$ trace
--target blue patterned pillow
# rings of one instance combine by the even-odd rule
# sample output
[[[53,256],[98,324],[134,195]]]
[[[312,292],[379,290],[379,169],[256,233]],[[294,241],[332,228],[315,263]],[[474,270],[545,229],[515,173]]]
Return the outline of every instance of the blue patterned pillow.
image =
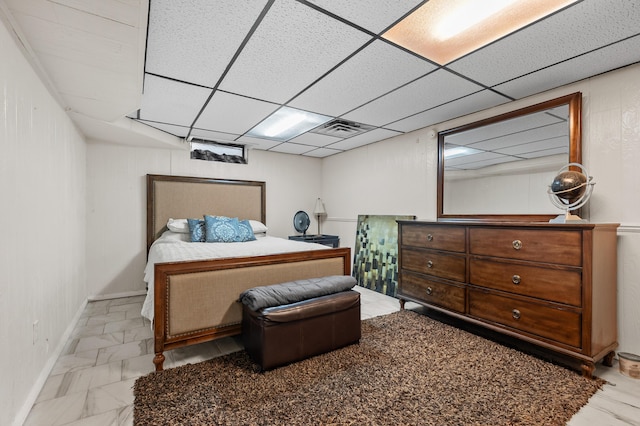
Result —
[[[205,242],[236,242],[240,233],[238,218],[232,218],[220,216],[216,216],[204,215],[205,227]]]
[[[198,219],[187,219],[188,226],[189,230],[190,240],[192,242],[205,242],[205,224],[204,220]]]
[[[254,233],[249,220],[243,220],[239,222],[239,235],[236,241],[239,242],[253,241],[256,240]]]

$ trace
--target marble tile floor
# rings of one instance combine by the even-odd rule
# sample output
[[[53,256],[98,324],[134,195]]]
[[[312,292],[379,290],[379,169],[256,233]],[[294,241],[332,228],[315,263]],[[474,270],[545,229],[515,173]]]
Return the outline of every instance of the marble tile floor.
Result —
[[[144,297],[141,296],[92,302],[88,304],[63,352],[54,367],[25,422],[24,426],[121,426],[133,424],[133,385],[136,379],[153,371],[153,339],[149,323],[139,315]],[[617,364],[610,368],[598,366],[596,374],[610,382],[589,401],[571,420],[568,424],[572,426],[595,425],[640,425],[640,380],[620,375]],[[165,369],[197,362],[243,349],[241,341],[237,336],[166,352]],[[362,319],[390,313],[399,310],[398,300],[358,287],[361,297]],[[419,307],[407,302],[406,309]]]

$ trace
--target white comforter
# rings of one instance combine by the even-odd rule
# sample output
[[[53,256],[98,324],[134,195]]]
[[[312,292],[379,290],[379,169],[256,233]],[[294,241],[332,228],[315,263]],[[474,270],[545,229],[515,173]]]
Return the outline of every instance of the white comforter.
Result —
[[[147,264],[144,271],[144,280],[148,285],[147,295],[142,308],[142,316],[152,321],[154,317],[154,267],[155,263],[191,260],[200,260],[218,258],[253,256],[324,249],[329,247],[319,244],[302,242],[269,236],[262,236],[253,241],[237,243],[190,243],[188,234],[175,233],[167,230],[162,236],[153,243],[150,249]]]

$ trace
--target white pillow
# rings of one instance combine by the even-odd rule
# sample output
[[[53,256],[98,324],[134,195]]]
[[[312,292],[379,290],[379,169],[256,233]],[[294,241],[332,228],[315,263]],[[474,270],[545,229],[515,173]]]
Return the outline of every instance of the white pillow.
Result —
[[[163,233],[160,238],[159,238],[155,241],[168,242],[190,242],[191,240],[189,235],[184,233],[178,233],[168,230]]]
[[[176,219],[170,218],[167,223],[167,227],[170,231],[178,233],[189,233],[189,229],[187,219]]]
[[[254,220],[249,220],[249,222],[251,226],[254,233],[255,234],[266,233],[268,229],[266,225],[258,221]]]

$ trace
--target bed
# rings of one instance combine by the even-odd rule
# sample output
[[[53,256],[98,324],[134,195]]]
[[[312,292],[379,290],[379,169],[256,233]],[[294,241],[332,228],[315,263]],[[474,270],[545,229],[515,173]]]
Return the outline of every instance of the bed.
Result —
[[[148,262],[145,275],[148,281],[148,292],[143,309],[143,316],[152,320],[155,356],[153,361],[157,371],[162,370],[167,350],[239,334],[241,330],[242,308],[238,300],[240,293],[252,287],[330,275],[350,275],[350,248],[329,248],[324,246],[263,235],[252,242],[228,243],[229,253],[217,254],[209,258],[201,254],[196,254],[197,260],[185,260],[191,245],[221,245],[217,243],[186,243],[184,235],[174,235],[167,227],[168,219],[202,218],[204,214],[242,218],[260,224],[266,224],[266,182],[159,175],[147,176],[147,242]],[[165,261],[157,253],[160,246],[173,248],[172,243],[181,248],[175,257]],[[279,240],[276,254],[265,254],[258,245],[268,245],[270,239]],[[240,249],[241,244],[251,248],[246,252]]]

